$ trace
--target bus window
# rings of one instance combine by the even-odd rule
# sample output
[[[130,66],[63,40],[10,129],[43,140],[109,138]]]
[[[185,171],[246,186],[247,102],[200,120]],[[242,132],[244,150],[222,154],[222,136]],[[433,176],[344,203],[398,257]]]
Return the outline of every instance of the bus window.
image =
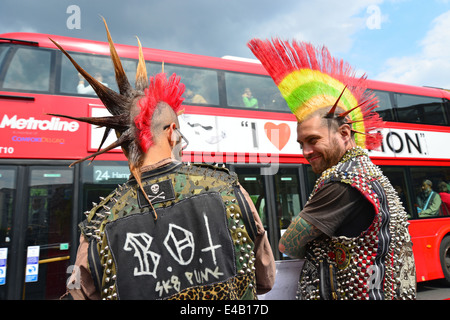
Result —
[[[100,197],[105,197],[113,191],[118,185],[126,182],[130,176],[129,167],[127,161],[96,161],[91,164],[84,162],[81,164],[82,168],[82,181],[83,203],[81,204],[82,212],[84,212],[92,209],[92,202],[98,203]]]
[[[450,167],[413,167],[411,170],[411,179],[413,184],[414,204],[415,210],[419,218],[425,218],[442,216],[446,216],[450,213],[446,210],[450,207],[449,196],[450,172]],[[443,188],[446,184],[447,188]]]
[[[116,84],[114,71],[111,67],[111,58],[108,56],[97,56],[85,54],[74,53],[70,53],[77,63],[91,75],[103,84],[118,92],[117,82]],[[63,93],[78,95],[89,95],[96,96],[96,93],[86,80],[79,74],[70,61],[64,56],[62,56],[61,69],[61,84],[60,91]],[[131,84],[134,85],[134,81],[136,72],[137,64],[136,60],[126,59],[121,59],[122,65]]]
[[[204,69],[166,64],[164,66],[164,71],[169,76],[174,73],[181,77],[181,82],[185,84],[186,88],[183,97],[185,98],[184,102],[185,104],[204,105],[219,105],[219,101],[217,71],[213,70]],[[161,72],[162,66],[160,63],[147,63],[147,68],[149,71],[149,75],[153,75]]]
[[[12,168],[2,167],[0,170],[0,250],[2,250],[3,256],[0,260],[0,267],[2,267],[1,271],[3,274],[6,270],[6,262],[9,259],[8,254],[10,250],[11,236],[10,232],[12,225],[12,219],[14,208],[14,198],[16,186],[16,170]],[[6,297],[6,278],[0,274],[0,300],[4,300]]]
[[[414,210],[412,208],[412,204],[415,201],[411,201],[410,196],[412,194],[412,190],[411,186],[409,186],[406,178],[408,174],[406,173],[406,169],[402,167],[392,166],[380,166],[380,168],[389,180],[396,191],[407,213],[408,218],[412,218]]]
[[[232,107],[236,107],[277,111],[290,112],[285,101],[282,97],[278,89],[274,84],[272,79],[269,77],[235,73],[227,72],[229,73],[225,73],[225,78],[227,98],[227,104]]]
[[[236,168],[236,172],[239,178],[239,182],[248,193],[253,202],[263,224],[265,229],[269,232],[268,228],[267,205],[266,195],[264,183],[264,176],[260,175],[260,168]]]
[[[50,87],[51,54],[52,51],[25,47],[18,47],[10,63],[3,82],[3,88],[9,90],[18,90],[22,91],[26,90],[33,91],[49,91]]]
[[[394,121],[393,109],[391,99],[390,93],[385,91],[379,91],[373,90],[373,93],[375,93],[379,101],[379,106],[375,110],[383,119],[385,121]]]
[[[277,216],[281,230],[286,229],[289,225],[293,217],[297,215],[301,211],[300,200],[300,195],[298,175],[298,168],[280,168],[277,174],[274,175],[275,181],[275,188],[277,212]]]
[[[439,98],[404,94],[397,93],[394,95],[396,99],[398,120],[401,122],[420,123],[424,124],[441,125],[446,125],[447,124],[444,108],[443,100]]]
[[[40,262],[57,258],[62,260],[39,264],[38,282],[30,282],[26,284],[25,295],[26,299],[56,299],[65,291],[66,271],[70,261],[66,257],[71,234],[71,219],[73,200],[73,170],[66,167],[32,167],[30,175],[28,197],[28,221],[25,240],[27,246],[39,246],[39,258]],[[53,284],[47,287],[47,283]]]
[[[290,224],[293,217],[299,214],[301,210],[300,195],[298,172],[298,168],[280,168],[276,175],[274,175],[277,220],[279,228],[279,232],[280,237]],[[282,257],[286,257],[283,254]]]
[[[70,218],[72,203],[73,177],[73,170],[62,167],[60,168],[41,168],[37,167],[32,169],[30,180],[28,220],[27,238],[28,245],[39,245],[49,243],[69,242],[70,230]]]
[[[11,46],[5,45],[0,45],[0,70],[1,72],[4,57],[5,57],[7,52],[10,47]]]
[[[306,183],[307,189],[307,195],[309,196],[312,192],[314,188],[316,181],[320,176],[320,174],[317,174],[313,172],[311,165],[307,164],[309,165],[305,165],[306,170],[306,174],[307,184]]]
[[[2,167],[0,170],[0,247],[5,247],[11,241],[9,231],[11,227],[11,221],[13,212],[16,174],[16,170]]]

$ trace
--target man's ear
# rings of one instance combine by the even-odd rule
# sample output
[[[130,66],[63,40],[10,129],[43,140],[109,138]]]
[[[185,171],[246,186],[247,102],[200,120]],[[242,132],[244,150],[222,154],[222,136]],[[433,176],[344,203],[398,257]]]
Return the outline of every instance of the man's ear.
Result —
[[[348,141],[352,139],[352,133],[351,128],[349,124],[344,124],[339,127],[338,131],[342,137],[345,141]]]
[[[176,145],[178,140],[177,138],[176,125],[173,121],[170,125],[168,130],[167,131],[167,136],[169,144],[172,148]]]

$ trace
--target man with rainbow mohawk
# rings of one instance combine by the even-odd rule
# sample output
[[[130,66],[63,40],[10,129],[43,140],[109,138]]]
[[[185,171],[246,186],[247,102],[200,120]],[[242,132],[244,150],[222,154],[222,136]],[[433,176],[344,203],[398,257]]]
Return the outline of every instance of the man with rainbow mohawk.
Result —
[[[331,56],[325,47],[317,48],[306,42],[253,39],[247,44],[271,76],[298,122],[297,137],[305,158],[319,177],[305,207],[292,221],[280,240],[279,247],[280,251],[292,257],[305,258],[305,263],[299,278],[298,299],[415,299],[416,293],[415,267],[406,213],[393,187],[378,167],[371,162],[365,149],[375,149],[380,147],[382,120],[374,110],[378,103],[374,94],[366,91],[366,77],[357,78],[348,64]]]
[[[193,165],[182,163],[182,149],[187,146],[187,139],[181,134],[178,116],[182,110],[184,86],[177,75],[167,77],[165,73],[159,73],[148,80],[143,52],[139,42],[139,58],[134,89],[129,83],[105,22],[109,45],[119,91],[115,92],[96,80],[77,64],[59,44],[53,42],[70,60],[81,75],[89,82],[111,115],[104,117],[69,117],[74,119],[106,128],[104,138],[113,129],[118,139],[109,146],[75,163],[97,156],[113,148],[120,146],[128,160],[131,175],[128,181],[114,190],[86,213],[87,219],[80,224],[81,236],[74,270],[68,282],[65,298],[82,299],[256,299],[258,294],[266,293],[274,285],[275,265],[272,251],[259,216],[248,194],[238,182],[237,176],[226,169],[207,165]]]

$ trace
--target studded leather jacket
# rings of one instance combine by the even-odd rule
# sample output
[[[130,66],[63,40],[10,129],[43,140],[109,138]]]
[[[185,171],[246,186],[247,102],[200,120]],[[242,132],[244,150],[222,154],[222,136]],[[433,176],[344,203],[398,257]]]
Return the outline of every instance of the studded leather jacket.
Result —
[[[328,182],[340,182],[348,184],[360,191],[364,196],[375,208],[375,217],[369,228],[356,237],[352,238],[342,236],[317,239],[308,244],[305,263],[300,277],[298,295],[298,299],[414,299],[416,292],[415,266],[406,213],[394,189],[378,167],[373,164],[366,153],[358,147],[348,151],[338,164],[323,172],[321,176],[317,181],[310,198]]]
[[[82,283],[92,279],[95,289],[82,286],[81,290],[68,290],[74,298],[98,298],[97,291],[102,299],[256,299],[257,288],[266,293],[274,284],[275,266],[270,246],[259,218],[255,217],[247,196],[239,185],[236,176],[225,169],[204,165],[188,165],[173,161],[165,161],[169,163],[142,174],[143,187],[153,205],[150,205],[133,179],[116,189],[89,212],[88,217],[81,225],[82,237],[77,262],[82,265],[87,256],[89,277],[82,279]],[[260,274],[257,280],[257,268]]]

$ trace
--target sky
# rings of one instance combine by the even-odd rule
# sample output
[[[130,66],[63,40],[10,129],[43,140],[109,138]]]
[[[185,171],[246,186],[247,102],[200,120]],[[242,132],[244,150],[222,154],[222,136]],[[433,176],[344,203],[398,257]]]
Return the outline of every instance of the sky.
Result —
[[[275,37],[310,42],[317,46],[325,45],[333,55],[350,63],[359,74],[366,73],[369,79],[380,80],[412,85],[450,88],[450,0],[282,0],[130,0],[126,1],[108,0],[0,0],[0,34],[10,32],[35,32],[101,41],[107,41],[101,17],[105,17],[115,43],[136,45],[136,35],[145,47],[219,57],[227,55],[249,58],[255,58],[245,44],[254,37],[265,39]]]

